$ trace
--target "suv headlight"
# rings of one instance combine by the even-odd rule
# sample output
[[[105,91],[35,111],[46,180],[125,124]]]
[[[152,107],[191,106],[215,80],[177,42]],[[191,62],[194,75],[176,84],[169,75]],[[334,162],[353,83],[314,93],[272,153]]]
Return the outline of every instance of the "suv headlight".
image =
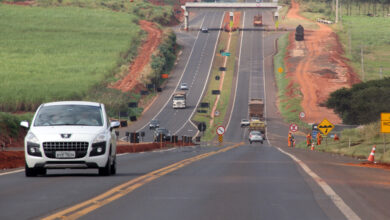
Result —
[[[26,137],[26,141],[29,142],[39,144],[39,140],[38,139],[32,132],[28,132],[28,133]]]
[[[90,153],[90,156],[96,156],[105,154],[106,148],[106,140],[107,142],[106,134],[104,133],[100,133],[102,134],[97,135],[93,141],[92,145],[92,149]]]
[[[38,138],[31,132],[29,132],[26,137],[27,147],[26,145],[27,151],[27,153],[32,156],[35,156],[42,157],[42,154],[40,150],[40,146]]]
[[[101,133],[97,135],[93,141],[93,143],[96,143],[105,141],[109,138],[107,138],[105,133]]]

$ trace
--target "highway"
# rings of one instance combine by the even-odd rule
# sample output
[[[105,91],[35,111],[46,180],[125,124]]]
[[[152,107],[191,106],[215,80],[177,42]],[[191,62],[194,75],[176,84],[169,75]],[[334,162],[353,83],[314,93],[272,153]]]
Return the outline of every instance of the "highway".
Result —
[[[184,35],[185,45],[191,45],[191,49],[188,53],[188,47],[185,55],[184,66],[178,67],[173,74],[164,90],[165,93],[159,102],[153,103],[151,108],[153,112],[152,117],[144,117],[148,120],[143,120],[128,129],[140,132],[145,131],[144,141],[153,141],[153,131],[150,131],[148,126],[149,122],[152,118],[160,121],[160,126],[168,129],[172,134],[180,136],[195,136],[198,128],[189,120],[196,110],[196,108],[200,101],[202,95],[206,89],[207,82],[210,74],[213,58],[215,53],[220,32],[212,29],[217,29],[221,26],[223,14],[222,12],[215,12],[213,13],[205,13],[198,16],[190,23],[194,27],[207,27],[211,30],[207,33],[196,31]],[[173,109],[172,105],[171,96],[174,91],[179,91],[178,87],[181,82],[185,82],[188,86],[186,102],[187,108],[183,109]]]
[[[242,31],[240,39],[241,45],[236,76],[235,97],[232,113],[225,136],[225,141],[222,146],[207,146],[199,145],[191,147],[173,148],[142,153],[123,154],[117,156],[117,174],[109,177],[98,176],[96,170],[49,170],[48,175],[34,178],[25,178],[23,169],[0,172],[0,219],[141,219],[146,220],[159,219],[163,220],[180,219],[192,220],[279,219],[390,219],[390,175],[388,170],[367,168],[358,166],[359,161],[353,158],[299,149],[286,148],[286,135],[288,128],[278,113],[276,105],[276,92],[272,62],[272,55],[275,51],[275,40],[281,33],[266,33],[260,30]],[[163,126],[178,134],[194,134],[196,128],[188,121],[204,90],[219,33],[211,30],[208,34],[196,32],[177,32],[178,40],[184,48],[173,74],[164,91],[142,118],[129,129],[147,131],[147,139],[151,137],[147,127],[149,119],[158,118]],[[247,131],[239,126],[240,119],[248,117],[247,103],[250,97],[264,98],[266,102],[267,140],[264,144],[248,144],[247,139]],[[172,110],[170,96],[181,81],[189,83],[188,100],[191,107],[183,110]],[[198,14],[192,21],[191,25],[198,26],[218,27],[222,18],[222,13]],[[253,13],[244,13],[242,26],[252,28]],[[271,15],[263,15],[266,23],[272,23]]]

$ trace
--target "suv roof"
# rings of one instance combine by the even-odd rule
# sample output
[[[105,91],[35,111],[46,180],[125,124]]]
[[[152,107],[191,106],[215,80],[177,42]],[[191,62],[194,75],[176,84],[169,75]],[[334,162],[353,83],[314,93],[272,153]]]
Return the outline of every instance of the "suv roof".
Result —
[[[86,105],[95,106],[99,106],[102,104],[100,103],[95,102],[81,101],[60,101],[58,102],[52,102],[42,104],[45,106],[64,105]]]

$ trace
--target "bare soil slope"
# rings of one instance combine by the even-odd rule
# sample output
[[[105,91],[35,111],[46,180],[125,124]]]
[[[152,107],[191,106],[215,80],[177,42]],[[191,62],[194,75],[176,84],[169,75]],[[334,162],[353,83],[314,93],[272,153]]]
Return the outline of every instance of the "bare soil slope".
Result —
[[[303,94],[303,99],[301,104],[306,114],[304,121],[310,123],[319,123],[325,118],[334,124],[342,124],[341,120],[332,110],[325,107],[321,107],[320,104],[326,101],[330,93],[343,87],[349,87],[354,84],[360,82],[358,77],[351,67],[347,65],[347,59],[343,57],[344,52],[337,36],[327,24],[316,23],[320,29],[312,30],[305,30],[304,35],[304,41],[295,41],[295,32],[290,33],[289,38],[288,54],[286,55],[285,62],[287,66],[287,76],[291,78],[291,83],[298,83],[302,94]],[[299,15],[299,4],[292,0],[292,6],[287,15],[287,18],[309,20]]]

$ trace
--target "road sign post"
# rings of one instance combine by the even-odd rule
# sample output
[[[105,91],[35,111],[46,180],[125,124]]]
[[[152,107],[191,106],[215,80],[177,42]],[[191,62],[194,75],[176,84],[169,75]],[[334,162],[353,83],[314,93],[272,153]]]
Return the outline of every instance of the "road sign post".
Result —
[[[217,136],[218,134],[218,138],[220,145],[223,141],[223,136],[225,132],[225,127],[221,126],[218,126],[216,130]]]

